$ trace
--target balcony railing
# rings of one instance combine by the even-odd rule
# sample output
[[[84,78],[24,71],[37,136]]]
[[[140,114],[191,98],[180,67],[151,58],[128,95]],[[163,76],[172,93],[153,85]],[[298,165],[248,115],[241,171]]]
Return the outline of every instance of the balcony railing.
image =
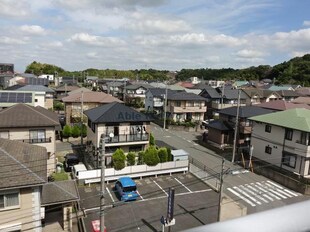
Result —
[[[50,138],[46,138],[34,139],[24,139],[18,140],[16,141],[20,141],[22,142],[31,144],[40,143],[51,143],[52,141],[51,136]]]
[[[147,141],[149,140],[149,134],[147,133],[138,133],[140,134],[135,134],[121,135],[115,136],[111,138],[109,138],[107,137],[105,141],[107,143],[119,143],[130,142]]]

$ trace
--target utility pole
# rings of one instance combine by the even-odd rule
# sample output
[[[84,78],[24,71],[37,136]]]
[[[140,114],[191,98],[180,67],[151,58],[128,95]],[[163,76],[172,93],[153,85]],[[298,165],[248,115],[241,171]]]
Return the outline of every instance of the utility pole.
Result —
[[[82,90],[82,92],[81,95],[82,93],[81,100],[81,147],[83,144],[83,133],[82,135],[83,127],[83,102],[84,94]]]
[[[127,84],[125,79],[124,83],[123,96],[123,101],[125,105],[126,103],[126,84]]]
[[[240,100],[240,90],[239,88],[238,93],[237,110],[236,117],[234,133],[233,148],[232,161],[230,162],[234,163],[235,159],[236,147],[237,137],[239,122],[239,116]]]
[[[164,103],[164,124],[163,128],[166,129],[166,112],[167,114],[166,110],[167,112],[166,106],[167,108],[167,94],[168,90],[167,86],[168,86],[166,82],[165,96]]]
[[[100,205],[100,231],[102,232],[106,231],[104,230],[105,226],[104,219],[104,214],[105,198],[105,138],[106,137],[102,136],[101,141],[101,188]]]
[[[222,158],[222,163],[220,177],[220,183],[219,196],[218,211],[218,215],[217,219],[218,223],[220,221],[221,211],[222,198],[223,186],[223,180],[224,170],[224,166],[225,160],[223,156]]]
[[[225,83],[223,83],[222,88],[221,101],[221,109],[223,109],[223,103],[224,93],[225,87]]]

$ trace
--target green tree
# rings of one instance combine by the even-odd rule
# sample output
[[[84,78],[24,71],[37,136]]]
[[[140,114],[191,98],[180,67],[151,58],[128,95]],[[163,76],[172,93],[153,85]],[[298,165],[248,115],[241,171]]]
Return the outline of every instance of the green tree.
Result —
[[[136,162],[135,157],[136,159],[136,154],[133,152],[129,152],[126,157],[127,161],[127,165],[130,166],[136,165],[135,164]]]
[[[123,150],[119,148],[120,149],[118,149],[113,153],[112,157],[113,165],[115,170],[120,170],[124,168],[125,167],[125,163],[126,157]]]
[[[73,138],[76,138],[80,136],[81,135],[81,131],[79,126],[78,125],[74,125],[71,130],[71,134]]]
[[[57,111],[63,111],[64,109],[64,104],[58,101],[54,101],[53,106],[54,110]]]
[[[156,166],[159,162],[160,161],[158,156],[158,152],[156,148],[154,147],[156,146],[150,146],[150,148],[149,146],[145,152],[144,159],[145,164],[149,166]]]
[[[70,136],[71,138],[71,127],[69,125],[65,125],[62,131],[62,136],[63,138],[67,138],[67,140]]]
[[[143,151],[139,151],[138,154],[138,163],[136,164],[140,165],[144,164],[144,158],[145,152]]]
[[[160,160],[160,163],[163,163],[168,161],[168,153],[166,147],[163,147],[159,149],[158,152],[158,156]]]
[[[81,131],[81,135],[84,137],[88,136],[87,135],[87,126],[84,124],[83,123],[80,129]]]
[[[152,133],[150,133],[149,140],[149,145],[151,146],[155,146],[155,139]]]
[[[173,159],[171,151],[171,148],[167,147],[166,147],[168,159],[166,160],[171,161],[173,160]]]

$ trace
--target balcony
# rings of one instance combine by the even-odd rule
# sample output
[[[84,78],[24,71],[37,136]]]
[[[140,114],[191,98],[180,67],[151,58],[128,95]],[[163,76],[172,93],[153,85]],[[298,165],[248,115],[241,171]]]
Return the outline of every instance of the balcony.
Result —
[[[188,113],[186,112],[195,113],[203,113],[207,111],[207,107],[205,106],[180,106],[182,107],[174,106],[170,106],[170,109],[169,109],[171,113]]]
[[[51,136],[50,138],[46,138],[32,139],[26,139],[16,140],[18,141],[31,144],[46,143],[51,143],[52,141]]]
[[[115,136],[111,138],[106,137],[105,143],[120,143],[133,142],[148,141],[149,139],[149,134],[147,133],[137,133],[139,134],[135,134],[121,135]]]
[[[223,103],[223,104],[215,102],[212,102],[212,108],[215,109],[222,109],[230,107],[237,106],[237,103]],[[244,106],[247,104],[240,103],[239,106]]]

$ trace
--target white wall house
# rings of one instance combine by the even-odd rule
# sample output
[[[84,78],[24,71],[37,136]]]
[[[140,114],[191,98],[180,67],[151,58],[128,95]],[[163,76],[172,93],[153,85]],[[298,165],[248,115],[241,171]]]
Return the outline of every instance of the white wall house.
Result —
[[[254,148],[252,156],[271,164],[307,178],[310,178],[310,110],[300,108],[298,109],[293,109],[269,114],[257,116],[250,118],[253,122],[253,127],[252,131],[251,144]]]

